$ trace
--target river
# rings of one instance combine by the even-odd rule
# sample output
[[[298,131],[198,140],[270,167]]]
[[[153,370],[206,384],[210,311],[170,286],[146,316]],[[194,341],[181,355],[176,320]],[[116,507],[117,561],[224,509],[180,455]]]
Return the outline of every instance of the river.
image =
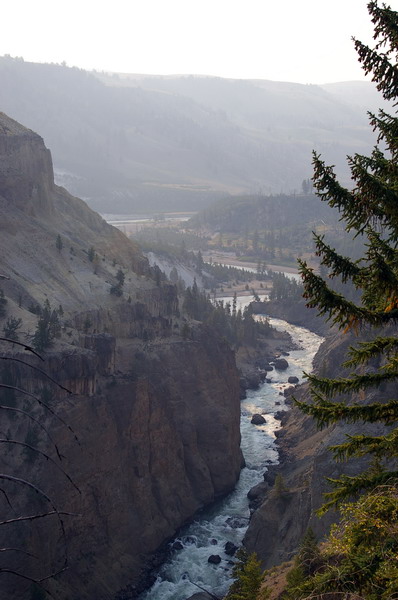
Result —
[[[140,600],[185,600],[190,596],[201,590],[192,582],[220,597],[225,595],[231,583],[232,566],[230,558],[224,553],[224,544],[229,541],[237,545],[241,543],[248,525],[249,513],[247,494],[248,490],[261,481],[268,465],[278,463],[278,453],[275,443],[275,431],[280,428],[280,422],[273,417],[276,412],[287,408],[282,393],[287,384],[288,377],[294,375],[302,381],[303,371],[311,371],[313,358],[322,340],[319,336],[303,328],[292,325],[282,320],[270,318],[270,323],[277,329],[289,332],[295,342],[300,344],[301,349],[290,352],[288,369],[284,371],[273,371],[268,374],[273,382],[264,384],[257,390],[248,390],[247,397],[241,404],[241,445],[246,464],[234,491],[221,501],[197,515],[196,519],[182,530],[174,542],[180,542],[181,549],[172,550],[169,558],[160,569],[156,581],[152,587],[140,596]],[[256,426],[251,424],[251,417],[255,412],[265,415],[266,425]],[[209,555],[219,555],[222,560],[218,565],[208,563]],[[243,307],[251,300],[247,298],[238,298],[239,305]],[[224,301],[233,301],[226,297]]]

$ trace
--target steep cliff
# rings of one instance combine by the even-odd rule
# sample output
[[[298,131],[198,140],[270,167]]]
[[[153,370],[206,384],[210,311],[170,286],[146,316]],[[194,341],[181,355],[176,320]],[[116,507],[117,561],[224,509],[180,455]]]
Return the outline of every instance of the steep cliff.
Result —
[[[1,544],[21,548],[31,554],[9,553],[0,567],[13,569],[37,579],[61,568],[66,544],[68,549],[69,568],[46,584],[56,598],[106,599],[135,596],[136,586],[142,586],[154,552],[200,508],[234,488],[241,466],[239,419],[239,380],[233,353],[213,333],[192,325],[189,341],[178,334],[184,323],[174,285],[155,283],[148,263],[124,234],[111,227],[81,201],[53,183],[51,156],[40,137],[0,113],[0,211],[1,247],[0,266],[1,286],[7,301],[5,315],[0,321],[1,329],[11,318],[20,319],[19,340],[28,344],[37,328],[39,311],[46,301],[57,314],[60,326],[50,346],[41,352],[45,362],[3,342],[1,357],[22,360],[41,368],[73,393],[67,394],[41,373],[15,361],[3,361],[2,378],[36,396],[14,396],[8,389],[2,403],[28,411],[34,420],[12,410],[1,410],[1,428],[6,438],[22,440],[27,446],[18,448],[5,443],[0,469],[30,480],[51,499],[56,508],[79,516],[63,516],[63,526],[53,517],[20,523],[17,527],[0,527]],[[4,493],[0,498],[2,521],[18,514],[38,514],[49,509],[45,501],[23,486],[10,506]],[[30,582],[3,573],[0,586],[6,597],[26,597]],[[33,445],[54,459],[56,465],[28,448]],[[73,485],[59,469],[59,464],[73,480]],[[59,449],[63,461],[59,463],[55,447]],[[120,270],[125,280],[120,285]],[[56,416],[43,406],[44,402]]]

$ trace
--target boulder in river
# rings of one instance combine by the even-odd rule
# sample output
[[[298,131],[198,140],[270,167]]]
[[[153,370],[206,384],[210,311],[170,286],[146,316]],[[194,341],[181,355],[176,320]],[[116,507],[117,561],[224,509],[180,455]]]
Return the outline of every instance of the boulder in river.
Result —
[[[251,422],[252,424],[259,425],[265,424],[266,422],[265,418],[260,414],[254,414],[252,417]]]
[[[213,538],[210,540],[210,544],[213,545],[217,545],[218,543],[217,539]]]
[[[269,487],[269,485],[264,481],[259,483],[248,491],[247,496],[250,501],[256,500],[259,496],[263,498],[265,494]]]
[[[276,358],[274,361],[274,363],[275,369],[282,370],[286,370],[289,366],[289,365],[288,361],[284,358]]]
[[[288,381],[288,383],[293,384],[299,383],[299,378],[295,376],[289,376]]]
[[[233,556],[238,549],[238,546],[229,541],[227,541],[224,547],[225,553],[229,556]]]
[[[182,550],[184,546],[183,545],[181,542],[181,541],[176,540],[172,545],[172,549],[175,550]]]
[[[208,563],[215,564],[219,564],[221,561],[222,560],[220,556],[218,555],[210,555],[208,559]]]

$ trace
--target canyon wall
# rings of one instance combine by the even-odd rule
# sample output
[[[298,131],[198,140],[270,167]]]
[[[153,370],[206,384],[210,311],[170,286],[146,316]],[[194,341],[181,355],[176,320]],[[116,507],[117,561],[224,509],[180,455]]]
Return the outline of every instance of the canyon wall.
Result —
[[[37,515],[50,510],[50,517],[0,527],[0,544],[21,548],[30,554],[8,553],[0,566],[36,579],[61,570],[57,576],[43,583],[58,600],[132,598],[145,584],[158,549],[201,508],[233,489],[242,465],[239,424],[239,379],[234,356],[227,345],[197,323],[189,322],[189,336],[181,334],[187,321],[182,313],[174,285],[156,282],[149,265],[132,242],[52,181],[51,157],[41,138],[0,113],[0,224],[1,232],[0,283],[7,302],[1,328],[10,317],[20,319],[19,342],[31,343],[45,302],[58,314],[60,328],[51,345],[40,352],[44,361],[19,347],[0,341],[3,360],[2,380],[28,392],[16,395],[9,389],[2,400],[1,425],[6,440],[21,440],[23,446],[4,441],[0,471],[34,483],[35,489],[23,485],[0,496],[2,521],[19,515]],[[30,581],[3,572],[0,587],[5,597],[28,598]],[[124,275],[124,284],[113,294],[120,269]],[[63,571],[65,553],[69,567]],[[43,454],[35,453],[30,447],[38,448]],[[56,510],[74,514],[57,515]],[[37,369],[45,370],[52,381]]]

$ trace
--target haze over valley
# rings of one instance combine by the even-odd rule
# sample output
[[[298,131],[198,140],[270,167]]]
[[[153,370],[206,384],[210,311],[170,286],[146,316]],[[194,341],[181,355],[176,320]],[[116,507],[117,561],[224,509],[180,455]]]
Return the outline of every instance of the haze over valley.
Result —
[[[398,333],[398,116],[398,11],[376,1],[346,0],[272,3],[256,0],[114,2],[110,4],[16,0],[4,6],[0,54],[0,596],[4,600],[391,600],[398,597]]]
[[[40,134],[52,151],[56,181],[77,196],[85,198],[91,207],[100,212],[132,214],[140,212],[196,211],[217,199],[233,194],[251,193],[274,194],[300,192],[302,180],[311,176],[311,151],[315,150],[325,155],[330,163],[336,165],[344,183],[350,183],[345,155],[368,151],[376,141],[368,125],[366,108],[377,109],[376,93],[371,82],[359,82],[322,86],[254,80],[238,80],[197,76],[161,77],[95,73],[53,64],[35,64],[3,56],[0,60],[0,104],[4,112]]]

